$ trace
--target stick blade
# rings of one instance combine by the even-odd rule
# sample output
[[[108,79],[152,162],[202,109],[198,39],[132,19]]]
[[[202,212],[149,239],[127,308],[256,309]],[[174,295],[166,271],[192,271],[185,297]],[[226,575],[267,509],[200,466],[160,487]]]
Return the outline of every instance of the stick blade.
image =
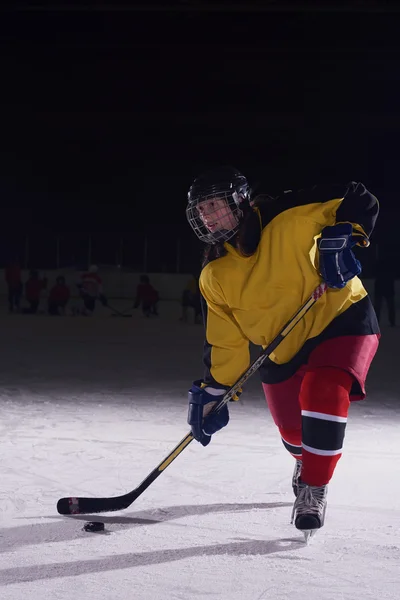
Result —
[[[73,514],[70,509],[70,498],[61,498],[57,503],[57,510],[59,514],[64,515]]]
[[[128,495],[110,498],[95,498],[73,497],[67,497],[59,499],[57,503],[57,510],[60,515],[88,514],[106,512],[112,512],[122,510],[128,507],[135,499],[135,495],[127,494]]]

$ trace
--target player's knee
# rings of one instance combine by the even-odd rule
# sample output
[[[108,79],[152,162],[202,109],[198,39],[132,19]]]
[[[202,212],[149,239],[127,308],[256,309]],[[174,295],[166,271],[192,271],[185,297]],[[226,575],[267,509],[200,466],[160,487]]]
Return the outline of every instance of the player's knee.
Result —
[[[353,376],[349,373],[341,369],[334,367],[319,367],[305,374],[300,391],[300,403],[302,411],[321,412],[326,414],[347,416],[350,401],[350,393],[353,382]]]

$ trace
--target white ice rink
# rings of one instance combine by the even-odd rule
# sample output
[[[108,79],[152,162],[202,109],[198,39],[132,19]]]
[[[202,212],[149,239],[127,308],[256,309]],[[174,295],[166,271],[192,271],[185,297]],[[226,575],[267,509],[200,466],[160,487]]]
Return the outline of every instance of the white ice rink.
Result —
[[[0,314],[1,339],[0,384],[1,401],[0,440],[0,600],[340,600],[396,600],[400,597],[400,331],[384,327],[381,346],[368,380],[368,401],[352,405],[346,437],[345,451],[329,489],[326,525],[306,548],[301,535],[290,524],[292,459],[284,450],[265,405],[257,375],[248,384],[240,402],[231,407],[231,423],[205,448],[193,442],[128,510],[94,517],[105,521],[105,534],[82,532],[82,526],[90,517],[60,517],[55,510],[58,497],[74,495],[119,495],[133,489],[160,462],[186,433],[186,392],[192,380],[201,376],[202,327],[178,323],[179,307],[170,303],[162,306],[159,320],[144,320],[136,310],[133,319],[108,317],[105,310],[96,318],[56,318]]]

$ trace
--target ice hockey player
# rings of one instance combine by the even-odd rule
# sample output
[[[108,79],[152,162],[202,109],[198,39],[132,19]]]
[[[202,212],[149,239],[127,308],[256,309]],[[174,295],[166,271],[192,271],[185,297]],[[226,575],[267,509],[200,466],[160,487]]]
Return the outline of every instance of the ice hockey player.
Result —
[[[198,277],[193,273],[191,277],[187,282],[185,288],[182,293],[181,299],[182,313],[180,320],[187,324],[188,320],[188,310],[189,308],[193,309],[194,317],[194,324],[201,324],[202,322],[201,297],[199,288]]]
[[[52,287],[49,294],[48,303],[48,314],[58,316],[65,315],[67,305],[70,298],[70,292],[69,288],[66,284],[65,276],[59,276],[56,280],[56,284]]]
[[[21,276],[21,268],[17,258],[6,266],[5,273],[5,277],[8,289],[8,294],[9,312],[11,313],[15,311],[18,312],[20,311],[20,301],[23,289],[23,286]]]
[[[367,247],[379,210],[378,200],[360,183],[315,187],[309,190],[285,193],[280,197],[259,196],[253,199],[247,179],[233,167],[223,167],[199,176],[190,187],[186,212],[189,223],[199,239],[207,243],[200,287],[204,302],[206,337],[204,349],[205,378],[194,382],[189,392],[188,420],[194,437],[205,447],[213,434],[229,422],[228,406],[217,413],[204,417],[225,392],[250,365],[249,342],[265,347],[323,280],[328,284],[327,291],[281,343],[260,370],[266,400],[284,446],[296,461],[292,481],[295,498],[292,517],[296,528],[303,531],[306,539],[323,526],[327,502],[327,488],[341,455],[350,401],[364,399],[366,377],[379,343],[379,328],[371,301],[359,278],[361,267],[352,250],[353,246]]]
[[[157,291],[150,282],[149,276],[144,274],[140,276],[140,282],[137,286],[136,292],[136,296],[134,304],[134,310],[141,305],[143,314],[147,318],[151,316],[158,316],[158,307],[159,295]]]
[[[77,285],[79,292],[84,304],[84,308],[82,313],[86,316],[92,315],[95,309],[96,301],[98,298],[103,305],[107,305],[107,300],[103,293],[103,287],[102,280],[99,274],[97,265],[91,265],[88,270],[88,271],[81,274],[79,281]]]
[[[29,304],[29,308],[24,309],[24,313],[32,314],[36,314],[38,312],[41,296],[42,291],[46,289],[47,285],[47,277],[40,278],[39,273],[35,268],[30,271],[29,277],[25,284],[25,293],[26,299]]]

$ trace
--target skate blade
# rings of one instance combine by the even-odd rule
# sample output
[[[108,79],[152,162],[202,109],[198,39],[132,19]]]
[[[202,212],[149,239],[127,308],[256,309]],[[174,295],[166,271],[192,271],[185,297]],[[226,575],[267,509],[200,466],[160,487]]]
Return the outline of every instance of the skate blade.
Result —
[[[318,529],[311,529],[309,530],[302,530],[302,532],[304,536],[304,541],[307,546],[311,540],[314,536]]]

